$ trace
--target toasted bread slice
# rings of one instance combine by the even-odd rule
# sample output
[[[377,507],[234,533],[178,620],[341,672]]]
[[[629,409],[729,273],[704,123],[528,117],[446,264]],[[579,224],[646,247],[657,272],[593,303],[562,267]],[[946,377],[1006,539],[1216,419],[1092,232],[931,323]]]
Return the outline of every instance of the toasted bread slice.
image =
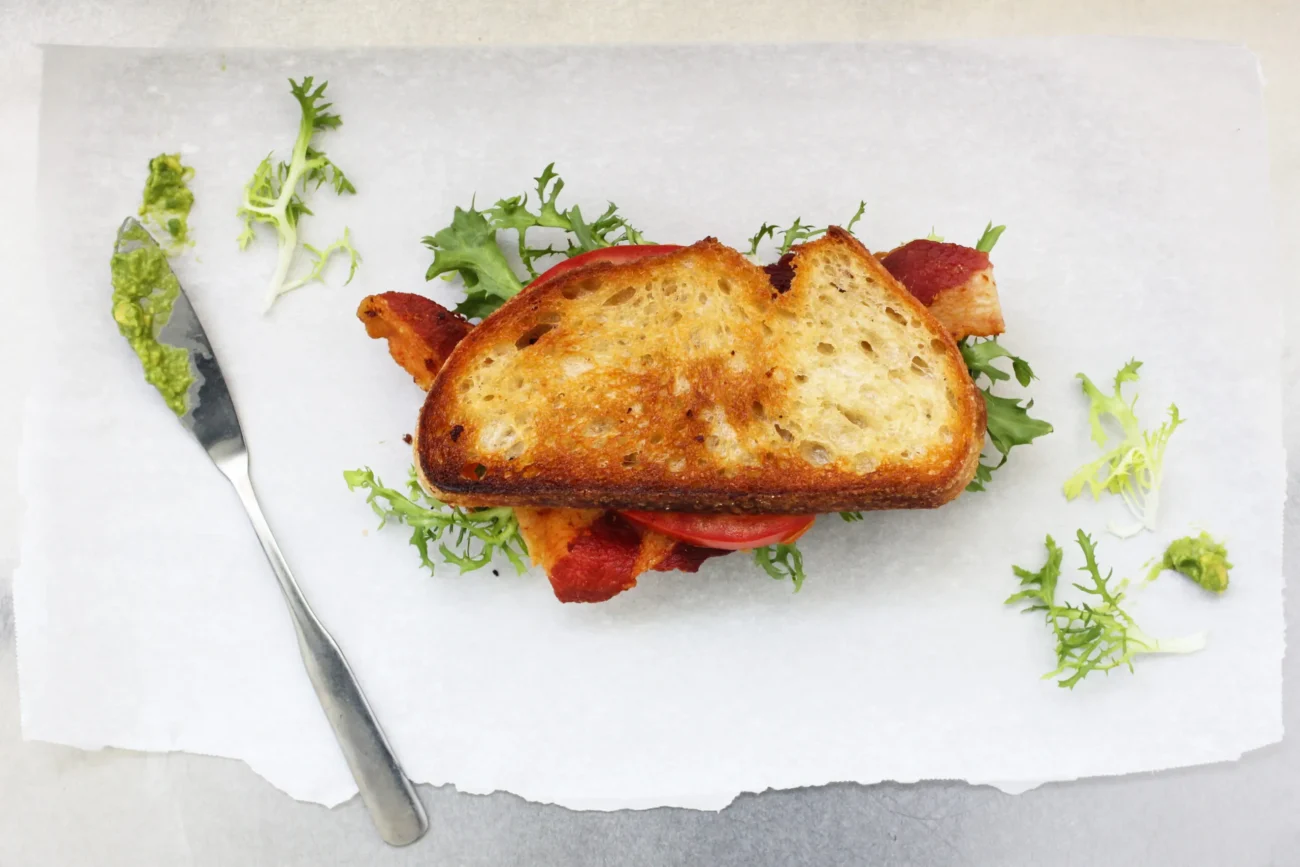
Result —
[[[420,413],[416,449],[421,481],[439,499],[465,506],[533,505],[587,508],[794,513],[939,506],[958,495],[973,476],[984,437],[984,406],[952,338],[853,236],[834,227],[822,238],[796,249],[774,276],[712,239],[651,260],[581,269],[517,295],[462,340],[436,378]]]

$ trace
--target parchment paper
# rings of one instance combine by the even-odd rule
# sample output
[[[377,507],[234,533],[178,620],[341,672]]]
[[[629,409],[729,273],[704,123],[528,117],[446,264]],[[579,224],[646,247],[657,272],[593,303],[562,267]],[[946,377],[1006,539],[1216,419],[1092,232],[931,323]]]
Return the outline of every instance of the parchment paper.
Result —
[[[45,68],[40,177],[45,284],[29,293],[34,340],[22,470],[27,512],[15,593],[24,735],[79,746],[193,751],[239,758],[295,797],[334,805],[356,791],[308,684],[278,593],[231,491],[148,386],[108,315],[108,260],[117,223],[136,208],[149,156],[179,148],[196,168],[195,250],[175,265],[222,358],[252,451],[254,478],[274,529],[309,596],[348,654],[412,778],[586,808],[725,805],[738,793],[846,780],[1034,781],[1131,772],[1229,759],[1280,738],[1282,653],[1280,323],[1259,82],[1253,57],[1239,48],[1161,41],[1073,40],[929,45],[183,53],[50,49]],[[867,198],[860,236],[879,249],[930,231],[972,244],[989,217],[1010,226],[994,255],[1012,349],[1034,363],[1036,408],[1058,431],[1015,455],[988,490],[934,512],[877,514],[854,526],[826,518],[802,543],[810,579],[797,596],[738,556],[708,563],[698,575],[653,575],[607,605],[560,606],[541,575],[422,573],[401,529],[378,531],[360,496],[346,491],[340,471],[365,464],[401,481],[420,393],[352,317],[363,294],[396,289],[454,299],[450,284],[422,282],[429,257],[418,238],[447,224],[452,206],[517,194],[553,159],[584,210],[612,198],[655,241],[690,241],[710,233],[738,245],[764,221],[844,221]],[[1093,452],[1075,372],[1106,378],[1133,354],[1144,360],[1140,405],[1150,423],[1174,399],[1189,420],[1170,445],[1158,533],[1123,542],[1101,535],[1101,560],[1135,578],[1170,538],[1204,527],[1227,539],[1236,565],[1231,591],[1216,600],[1172,575],[1133,597],[1133,613],[1156,636],[1210,630],[1210,648],[1191,658],[1141,660],[1137,673],[1090,680],[1071,694],[1038,677],[1052,662],[1044,624],[1000,604],[1014,588],[1010,563],[1038,566],[1044,533],[1102,532],[1121,504],[1064,503],[1059,484]],[[303,289],[263,318],[259,305],[275,252],[265,237],[243,254],[236,249],[238,192],[260,157],[288,147],[298,118],[285,77],[326,77],[345,125],[321,142],[361,191],[343,202],[318,194],[304,234],[322,242],[347,224],[366,259],[352,285]]]

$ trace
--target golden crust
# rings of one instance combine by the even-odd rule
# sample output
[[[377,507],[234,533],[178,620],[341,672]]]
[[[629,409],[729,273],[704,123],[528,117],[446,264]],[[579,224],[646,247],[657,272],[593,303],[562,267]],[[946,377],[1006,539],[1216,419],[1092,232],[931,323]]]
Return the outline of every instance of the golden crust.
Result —
[[[787,292],[777,292],[761,268],[711,238],[654,260],[580,269],[512,299],[462,340],[435,379],[420,414],[416,450],[421,480],[438,497],[454,504],[766,513],[798,513],[939,506],[958,495],[973,476],[984,437],[984,405],[948,332],[854,237],[833,227],[823,238],[795,249],[793,280]],[[924,438],[895,451],[841,453],[816,439],[831,422],[871,427],[870,403],[818,413],[815,389],[798,383],[800,369],[833,384],[837,368],[815,354],[839,341],[849,372],[880,374],[896,404],[925,408]],[[891,327],[916,342],[916,379],[890,387],[882,372],[857,356],[856,326]],[[627,312],[639,289],[642,299],[657,291],[657,314],[692,313],[685,323]],[[785,440],[781,419],[810,419],[801,441]],[[594,390],[570,395],[566,378],[574,370],[577,383],[593,367]],[[502,429],[517,436],[508,450],[490,448]],[[935,394],[936,382],[947,403],[917,402],[916,393]],[[894,352],[893,341],[871,347],[863,340],[866,355]],[[525,390],[522,396],[492,393],[485,383]],[[716,340],[690,330],[697,323],[717,330]],[[516,415],[506,421],[488,400]],[[636,345],[625,350],[610,345],[619,339]],[[889,326],[880,311],[903,325]]]

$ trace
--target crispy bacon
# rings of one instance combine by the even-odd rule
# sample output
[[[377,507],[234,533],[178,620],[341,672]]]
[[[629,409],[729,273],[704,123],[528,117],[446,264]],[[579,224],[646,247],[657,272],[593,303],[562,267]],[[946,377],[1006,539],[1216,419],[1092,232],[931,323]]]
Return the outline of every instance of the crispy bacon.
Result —
[[[594,521],[567,541],[565,554],[546,570],[556,598],[563,602],[598,602],[607,600],[636,585],[638,555],[641,548],[641,536],[631,524],[612,512],[603,512]]]
[[[569,602],[589,602],[604,601],[636,585],[637,577],[647,571],[697,571],[704,560],[730,552],[682,543],[658,533],[640,530],[614,513],[591,510],[520,507],[515,510],[521,533],[527,543],[531,560],[545,570],[558,600]]]
[[[927,307],[957,341],[970,336],[993,336],[1005,330],[991,264],[987,253],[959,245],[920,239],[903,245],[883,255],[880,260],[887,270]]]
[[[550,573],[557,563],[567,555],[569,542],[589,529],[605,512],[598,509],[563,509],[543,507],[516,507],[515,514],[532,562]]]
[[[396,362],[412,376],[419,387],[427,392],[435,377],[455,347],[469,332],[472,326],[465,318],[422,296],[408,293],[389,292],[364,298],[356,313],[371,337],[387,339],[390,353]]]
[[[653,571],[681,571],[691,573],[697,572],[704,561],[708,559],[732,553],[731,551],[701,547],[682,542],[675,542],[668,554],[653,567]]]

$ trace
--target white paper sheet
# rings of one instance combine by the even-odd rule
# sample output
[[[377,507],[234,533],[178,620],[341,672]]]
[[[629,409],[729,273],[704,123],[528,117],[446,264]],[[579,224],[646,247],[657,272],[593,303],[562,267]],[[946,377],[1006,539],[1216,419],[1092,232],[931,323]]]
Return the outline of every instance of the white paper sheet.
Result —
[[[239,758],[295,797],[334,805],[356,791],[304,675],[277,591],[232,492],[151,391],[108,316],[108,258],[117,224],[136,207],[149,156],[179,148],[196,168],[195,251],[175,263],[235,391],[267,515],[309,596],[342,645],[413,779],[594,809],[672,805],[719,809],[740,792],[835,782],[954,778],[978,782],[1056,780],[1226,760],[1281,738],[1282,574],[1281,334],[1259,81],[1253,56],[1237,48],[1165,41],[1055,40],[931,45],[382,51],[279,54],[49,50],[45,73],[40,178],[46,285],[30,292],[31,322],[47,322],[34,349],[21,481],[28,508],[15,592],[24,735],[79,746],[191,751]],[[373,514],[342,484],[341,470],[369,463],[391,481],[402,479],[420,393],[352,317],[363,294],[395,289],[455,298],[452,286],[422,281],[429,258],[418,238],[447,224],[452,206],[523,192],[552,159],[566,180],[566,200],[593,208],[612,198],[656,241],[691,241],[710,233],[738,245],[764,221],[844,221],[864,197],[863,240],[880,249],[931,230],[970,244],[990,217],[1009,226],[994,255],[1012,349],[1034,363],[1036,408],[1057,433],[1017,452],[989,489],[934,512],[877,514],[854,526],[827,518],[801,543],[810,578],[798,596],[739,556],[708,562],[698,575],[662,574],[602,606],[558,605],[541,575],[422,573],[401,529],[375,532]],[[1138,672],[1087,681],[1072,694],[1038,678],[1052,663],[1044,624],[1001,604],[1014,587],[1010,563],[1040,563],[1044,533],[1099,532],[1123,511],[1118,501],[1066,504],[1059,484],[1093,452],[1075,372],[1106,378],[1133,354],[1144,360],[1140,407],[1150,423],[1174,399],[1189,420],[1169,449],[1159,532],[1123,542],[1101,535],[1102,561],[1132,576],[1170,539],[1202,526],[1227,539],[1236,565],[1231,591],[1215,600],[1173,576],[1134,596],[1134,614],[1157,636],[1209,629],[1210,648],[1191,658],[1141,660]],[[327,79],[345,124],[321,143],[361,191],[353,200],[317,195],[304,233],[321,242],[347,223],[365,260],[351,286],[307,288],[259,314],[274,249],[265,237],[246,253],[236,250],[238,191],[263,154],[288,147],[298,116],[283,79],[307,73]]]

